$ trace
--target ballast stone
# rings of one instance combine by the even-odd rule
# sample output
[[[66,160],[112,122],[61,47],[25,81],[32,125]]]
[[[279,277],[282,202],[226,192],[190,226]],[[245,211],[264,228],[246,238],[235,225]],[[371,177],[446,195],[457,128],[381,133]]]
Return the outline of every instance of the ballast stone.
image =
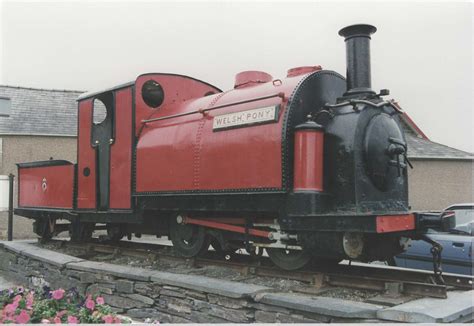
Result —
[[[266,304],[278,306],[293,309],[299,311],[303,311],[328,316],[348,318],[374,318],[379,310],[383,308],[382,306],[360,302],[354,302],[346,300],[324,297],[310,297],[285,293],[268,293],[260,297],[259,301]]]
[[[472,316],[474,312],[474,290],[463,292],[455,291],[447,293],[448,299],[424,298],[389,308],[381,310],[376,314],[378,318],[392,321],[418,323],[440,323],[455,322],[462,319],[467,316]]]

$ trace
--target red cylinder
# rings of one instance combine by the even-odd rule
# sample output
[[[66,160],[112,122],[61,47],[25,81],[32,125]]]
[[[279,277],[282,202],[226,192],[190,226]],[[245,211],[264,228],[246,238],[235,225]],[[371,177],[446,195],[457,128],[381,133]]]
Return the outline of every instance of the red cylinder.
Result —
[[[324,135],[323,127],[314,122],[308,122],[295,127],[294,160],[294,191],[323,191],[323,157]]]

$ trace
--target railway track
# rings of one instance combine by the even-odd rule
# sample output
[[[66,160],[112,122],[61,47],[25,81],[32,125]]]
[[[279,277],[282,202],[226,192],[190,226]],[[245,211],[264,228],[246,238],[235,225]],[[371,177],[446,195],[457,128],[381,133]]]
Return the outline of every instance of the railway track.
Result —
[[[202,257],[185,258],[174,255],[170,246],[140,242],[120,241],[112,244],[104,243],[94,239],[94,241],[85,243],[74,243],[64,240],[50,240],[50,242],[57,243],[62,247],[83,249],[91,253],[102,253],[157,260],[183,262],[193,267],[218,266],[233,269],[244,275],[251,275],[296,280],[312,285],[298,291],[315,294],[319,289],[328,286],[332,286],[388,292],[393,296],[403,295],[408,296],[416,296],[440,298],[447,298],[448,291],[455,290],[472,290],[474,277],[444,274],[445,285],[435,284],[432,272],[410,270],[378,265],[350,265],[340,264],[332,266],[312,266],[304,270],[292,271],[281,270],[273,265],[268,257],[259,257],[258,260],[246,254],[233,254],[230,260],[226,260],[219,254],[213,251]]]

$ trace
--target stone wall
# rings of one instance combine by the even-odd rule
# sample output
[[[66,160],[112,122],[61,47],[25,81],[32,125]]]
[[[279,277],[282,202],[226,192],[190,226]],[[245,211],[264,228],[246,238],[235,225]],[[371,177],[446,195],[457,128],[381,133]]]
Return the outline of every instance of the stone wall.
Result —
[[[13,278],[19,283],[30,287],[48,285],[52,288],[68,288],[75,287],[83,294],[87,293],[100,294],[115,311],[138,320],[152,319],[167,323],[250,323],[254,322],[265,323],[376,322],[390,321],[435,322],[466,321],[472,320],[472,297],[474,291],[456,292],[448,292],[448,299],[420,299],[391,308],[384,306],[320,296],[285,293],[264,286],[221,280],[204,276],[186,275],[85,260],[81,258],[66,255],[37,247],[27,242],[0,242],[0,270],[5,277]]]
[[[0,249],[0,268],[5,275],[26,286],[41,286],[46,284],[53,288],[68,288],[75,287],[82,293],[100,294],[115,311],[137,320],[143,320],[147,318],[155,319],[161,322],[180,323],[216,323],[285,322],[289,323],[300,322],[326,322],[369,321],[376,320],[376,312],[383,307],[377,305],[330,298],[319,298],[315,300],[308,296],[280,293],[276,293],[271,289],[263,286],[220,280],[203,276],[176,274],[90,261],[39,248],[23,242],[11,243],[3,242],[4,249]]]

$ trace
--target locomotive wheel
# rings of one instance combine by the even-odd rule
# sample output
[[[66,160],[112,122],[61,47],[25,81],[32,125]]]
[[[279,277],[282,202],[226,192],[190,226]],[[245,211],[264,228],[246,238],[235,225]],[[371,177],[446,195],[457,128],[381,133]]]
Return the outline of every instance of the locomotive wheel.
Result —
[[[266,248],[267,253],[272,262],[279,267],[285,270],[296,270],[301,268],[307,265],[310,261],[312,257],[309,253],[304,250],[289,250],[277,248]]]
[[[95,223],[82,223],[76,220],[71,222],[69,231],[70,237],[72,242],[86,242],[91,240],[95,225]]]
[[[41,239],[41,241],[46,241],[51,240],[54,234],[54,230],[56,222],[56,220],[54,219],[48,219],[50,218],[46,219],[36,220],[34,223],[34,231]]]
[[[172,218],[170,222],[170,235],[173,245],[175,252],[181,256],[189,258],[192,257],[197,256],[204,253],[209,249],[210,239],[203,228],[195,225],[185,224],[177,224],[176,218]]]
[[[124,236],[124,234],[121,229],[120,226],[116,225],[107,225],[107,240],[111,242],[117,242],[121,240]]]

